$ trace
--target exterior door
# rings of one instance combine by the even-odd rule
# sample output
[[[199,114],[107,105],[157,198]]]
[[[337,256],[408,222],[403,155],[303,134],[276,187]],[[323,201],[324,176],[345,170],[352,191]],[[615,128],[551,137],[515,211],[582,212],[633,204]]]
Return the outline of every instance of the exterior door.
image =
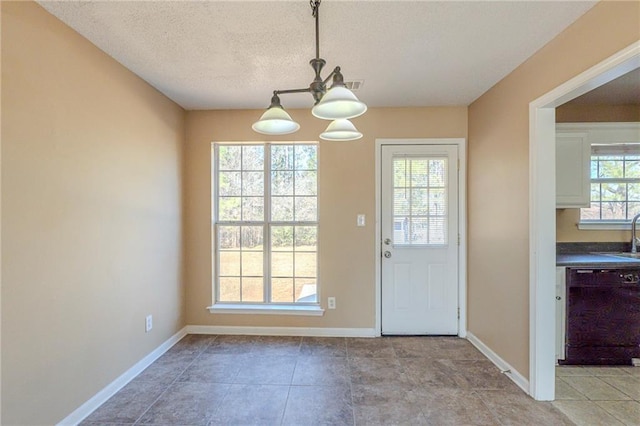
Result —
[[[382,334],[393,335],[458,335],[458,148],[454,145],[382,145],[381,201],[382,271],[381,318]]]

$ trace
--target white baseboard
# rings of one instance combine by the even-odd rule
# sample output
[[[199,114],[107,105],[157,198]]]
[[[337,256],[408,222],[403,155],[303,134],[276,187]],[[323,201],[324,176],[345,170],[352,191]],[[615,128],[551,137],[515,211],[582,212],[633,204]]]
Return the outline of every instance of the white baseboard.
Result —
[[[378,336],[374,328],[325,328],[303,327],[257,327],[235,326],[212,326],[190,325],[185,327],[187,333],[192,334],[251,335],[284,336],[334,337],[374,337]]]
[[[112,382],[100,391],[61,421],[57,425],[76,425],[82,421],[101,405],[104,403],[162,355],[180,340],[187,334],[186,327],[184,327],[157,348]]]
[[[467,331],[466,339],[471,343],[492,362],[511,380],[525,392],[530,395],[529,385],[529,381],[514,368],[492,350],[472,333]]]

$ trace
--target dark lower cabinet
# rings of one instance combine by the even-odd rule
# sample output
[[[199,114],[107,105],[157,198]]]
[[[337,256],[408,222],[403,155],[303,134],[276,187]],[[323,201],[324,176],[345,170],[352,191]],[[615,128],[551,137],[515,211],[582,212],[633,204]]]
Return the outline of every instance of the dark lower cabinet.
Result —
[[[563,364],[571,364],[614,365],[631,364],[632,358],[640,358],[640,269],[595,269],[567,268],[567,312],[565,360],[559,362]]]

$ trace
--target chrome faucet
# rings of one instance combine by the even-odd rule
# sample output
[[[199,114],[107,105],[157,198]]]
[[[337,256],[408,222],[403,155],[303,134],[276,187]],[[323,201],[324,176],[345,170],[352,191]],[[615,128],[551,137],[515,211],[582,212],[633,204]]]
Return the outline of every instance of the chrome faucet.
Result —
[[[638,243],[640,243],[640,241],[636,236],[636,224],[638,220],[640,217],[640,213],[639,213],[631,220],[632,228],[631,253],[637,253]]]

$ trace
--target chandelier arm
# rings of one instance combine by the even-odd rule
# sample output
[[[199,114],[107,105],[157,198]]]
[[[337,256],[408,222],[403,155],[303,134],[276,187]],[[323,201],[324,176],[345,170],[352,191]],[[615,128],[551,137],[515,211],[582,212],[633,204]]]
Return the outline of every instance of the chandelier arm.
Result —
[[[274,95],[284,94],[295,93],[306,93],[311,92],[311,89],[309,88],[302,88],[300,89],[294,89],[278,90],[274,90]]]
[[[334,68],[334,69],[327,77],[323,82],[326,85],[329,81],[331,79],[338,73],[341,71],[340,65]]]

